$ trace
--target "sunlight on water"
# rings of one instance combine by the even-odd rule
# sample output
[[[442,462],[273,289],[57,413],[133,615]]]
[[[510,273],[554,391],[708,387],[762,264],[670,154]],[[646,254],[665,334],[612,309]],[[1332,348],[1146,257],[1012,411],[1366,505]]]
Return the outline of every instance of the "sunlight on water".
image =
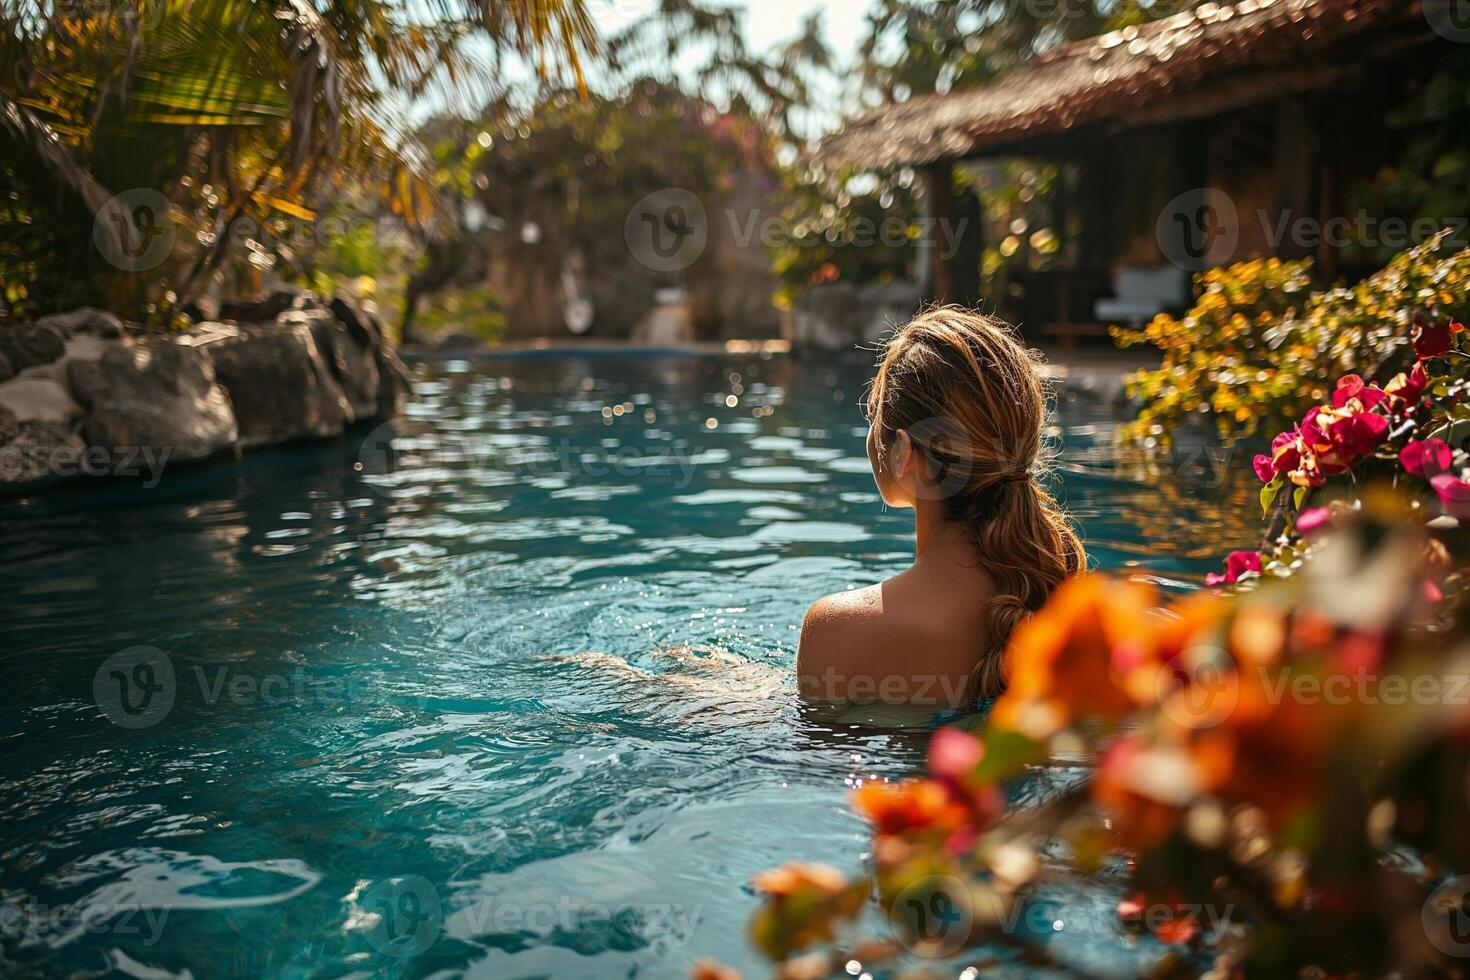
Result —
[[[867,471],[859,406],[866,366],[752,358],[563,357],[420,366],[416,400],[394,426],[325,446],[292,448],[176,471],[158,488],[91,486],[0,506],[0,642],[6,675],[0,836],[0,973],[313,976],[380,971],[395,975],[682,974],[699,955],[758,970],[743,937],[751,874],[790,856],[857,868],[868,841],[844,802],[852,785],[911,773],[922,759],[923,733],[891,727],[896,720],[804,710],[790,693],[797,629],[806,604],[820,594],[875,582],[903,567],[912,551],[910,517],[882,510]],[[1191,588],[1228,547],[1251,544],[1249,464],[1182,450],[1175,465],[1147,474],[1116,466],[1106,448],[1117,406],[1071,387],[1055,421],[1062,495],[1082,524],[1096,565]],[[1084,769],[1055,768],[1011,790],[1022,802],[1038,802]],[[129,685],[122,704],[98,701],[116,677]]]

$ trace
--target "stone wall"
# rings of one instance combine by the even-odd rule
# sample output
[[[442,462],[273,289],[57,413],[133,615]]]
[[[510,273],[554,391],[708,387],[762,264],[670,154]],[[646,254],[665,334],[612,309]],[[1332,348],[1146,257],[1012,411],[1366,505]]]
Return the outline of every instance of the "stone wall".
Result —
[[[0,330],[0,493],[27,492],[67,478],[105,474],[157,479],[164,465],[201,460],[221,453],[338,435],[350,424],[391,418],[408,386],[408,374],[374,319],[341,297],[326,305],[308,293],[280,293],[267,300],[222,311],[222,320],[201,322],[181,333],[154,334],[103,311],[83,309]]]

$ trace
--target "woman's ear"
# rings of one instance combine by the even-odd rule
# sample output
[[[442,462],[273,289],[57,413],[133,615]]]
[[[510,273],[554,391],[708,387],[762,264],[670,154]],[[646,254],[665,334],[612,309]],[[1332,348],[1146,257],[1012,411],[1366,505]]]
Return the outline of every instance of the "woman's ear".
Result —
[[[907,430],[899,429],[896,433],[890,452],[890,471],[896,479],[907,484],[913,480],[915,473],[914,469],[918,454]]]

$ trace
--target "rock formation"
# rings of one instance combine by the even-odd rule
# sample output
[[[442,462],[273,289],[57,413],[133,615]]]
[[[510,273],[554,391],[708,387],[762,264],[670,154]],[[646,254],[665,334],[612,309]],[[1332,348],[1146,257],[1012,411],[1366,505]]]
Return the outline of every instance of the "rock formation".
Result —
[[[62,479],[88,475],[130,475],[138,459],[175,463],[200,460],[219,454],[301,440],[331,438],[355,423],[380,421],[393,416],[410,377],[374,318],[342,297],[324,305],[309,293],[279,293],[258,304],[245,304],[220,311],[230,319],[200,322],[179,333],[152,333],[103,311],[84,308],[0,331],[0,493],[29,491]]]

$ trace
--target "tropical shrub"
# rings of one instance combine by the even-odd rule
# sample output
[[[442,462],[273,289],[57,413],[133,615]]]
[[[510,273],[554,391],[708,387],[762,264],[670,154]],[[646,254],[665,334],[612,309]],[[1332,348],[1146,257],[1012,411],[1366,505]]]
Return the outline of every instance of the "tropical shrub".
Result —
[[[1204,272],[1196,278],[1200,299],[1181,319],[1162,314],[1141,331],[1115,327],[1112,334],[1121,346],[1152,342],[1164,353],[1161,368],[1134,373],[1128,380],[1128,392],[1143,403],[1135,419],[1119,432],[1124,440],[1145,445],[1167,443],[1173,430],[1194,419],[1211,418],[1223,439],[1252,436],[1303,415],[1308,408],[1329,398],[1333,378],[1353,373],[1390,376],[1411,366],[1409,335],[1416,318],[1440,324],[1470,315],[1470,250],[1450,251],[1443,234],[1396,256],[1383,269],[1351,287],[1313,290],[1310,261],[1255,260]]]
[[[466,41],[479,38],[491,52],[518,51],[550,69],[564,63],[575,76],[597,39],[583,0],[430,0],[333,0],[314,4],[280,0],[121,0],[105,3],[0,0],[0,186],[0,324],[82,304],[105,305],[133,318],[165,321],[232,262],[245,270],[267,268],[318,236],[293,233],[293,224],[314,226],[325,210],[354,194],[376,200],[403,220],[424,221],[438,210],[424,154],[393,122],[406,99],[493,71]]]
[[[1228,557],[1224,575],[1211,576],[1209,585],[1233,584],[1249,573],[1290,574],[1313,535],[1337,515],[1360,504],[1360,487],[1389,484],[1420,500],[1438,504],[1423,511],[1458,518],[1470,511],[1470,484],[1464,478],[1470,459],[1465,450],[1470,432],[1470,355],[1462,349],[1465,327],[1457,321],[1436,321],[1420,315],[1408,334],[1414,365],[1381,385],[1353,373],[1338,380],[1328,402],[1308,409],[1299,423],[1275,436],[1267,452],[1255,455],[1252,466],[1262,482],[1261,502],[1264,515],[1277,514],[1262,551],[1237,551]]]
[[[1464,216],[1470,213],[1470,154],[1462,137],[1470,118],[1470,54],[1459,45],[1449,45],[1420,70],[1406,73],[1404,99],[1390,111],[1384,121],[1390,132],[1387,144],[1393,148],[1393,158],[1374,173],[1373,178],[1349,190],[1350,209],[1363,215],[1400,216],[1409,224],[1423,220],[1452,225],[1456,248],[1468,245]],[[1386,246],[1370,237],[1349,245],[1350,258],[1384,261]]]
[[[1336,521],[1298,575],[1243,592],[1197,594],[1164,607],[1151,586],[1090,575],[1071,580],[1016,635],[1008,654],[1010,685],[981,726],[938,731],[929,745],[927,775],[903,783],[867,783],[853,792],[853,804],[874,825],[871,866],[856,874],[800,863],[756,878],[762,902],[750,923],[751,938],[785,976],[817,976],[908,965],[916,957],[943,957],[948,966],[979,969],[1017,958],[1087,974],[1054,941],[1053,929],[1089,927],[1051,914],[1061,890],[1113,909],[1101,925],[1154,976],[1286,976],[1371,975],[1459,976],[1465,947],[1461,916],[1470,879],[1452,876],[1469,865],[1470,705],[1465,625],[1435,599],[1444,583],[1446,547],[1464,545],[1458,530],[1426,531],[1403,500],[1389,493]],[[1096,759],[1081,778],[1060,780],[1047,799],[1022,807],[1007,805],[1004,786],[1058,756]],[[888,938],[874,942],[869,911],[873,895]]]

